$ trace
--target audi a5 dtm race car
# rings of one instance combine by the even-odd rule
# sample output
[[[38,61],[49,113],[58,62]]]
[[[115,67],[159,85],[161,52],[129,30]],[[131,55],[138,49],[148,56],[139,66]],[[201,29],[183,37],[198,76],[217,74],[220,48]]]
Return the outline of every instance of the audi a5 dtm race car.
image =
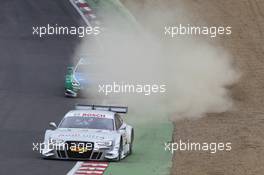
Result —
[[[58,127],[54,122],[50,122],[50,126],[54,127],[54,130],[46,129],[44,141],[44,148],[41,152],[43,158],[65,159],[69,159],[102,160],[106,160],[119,161],[132,153],[133,142],[134,138],[134,131],[133,127],[125,123],[120,114],[125,114],[129,108],[125,107],[109,106],[87,105],[76,105],[75,109],[68,112],[63,118]]]

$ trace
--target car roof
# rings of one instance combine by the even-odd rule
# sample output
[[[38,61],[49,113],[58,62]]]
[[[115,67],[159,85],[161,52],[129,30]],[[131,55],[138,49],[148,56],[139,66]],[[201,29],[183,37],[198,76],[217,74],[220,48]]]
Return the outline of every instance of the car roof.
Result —
[[[114,119],[115,112],[100,110],[72,110],[68,112],[64,117],[64,118],[69,117],[75,117],[73,116],[80,117],[88,117],[103,118]]]

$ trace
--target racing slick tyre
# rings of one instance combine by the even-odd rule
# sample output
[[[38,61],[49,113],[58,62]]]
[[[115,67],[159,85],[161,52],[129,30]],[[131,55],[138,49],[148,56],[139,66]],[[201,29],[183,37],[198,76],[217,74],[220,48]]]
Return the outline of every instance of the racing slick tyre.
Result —
[[[123,142],[121,137],[118,153],[118,157],[113,161],[119,162],[120,161],[122,157],[123,147]]]
[[[128,155],[131,155],[133,152],[133,147],[134,135],[134,131],[132,128],[131,137],[131,143],[129,145],[129,150]]]

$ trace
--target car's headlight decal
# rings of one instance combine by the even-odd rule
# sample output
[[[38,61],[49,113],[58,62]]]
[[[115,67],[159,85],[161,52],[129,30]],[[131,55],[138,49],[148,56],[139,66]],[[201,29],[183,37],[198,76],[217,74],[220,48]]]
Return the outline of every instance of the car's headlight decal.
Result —
[[[96,142],[98,146],[112,146],[113,142],[114,141],[100,141]]]

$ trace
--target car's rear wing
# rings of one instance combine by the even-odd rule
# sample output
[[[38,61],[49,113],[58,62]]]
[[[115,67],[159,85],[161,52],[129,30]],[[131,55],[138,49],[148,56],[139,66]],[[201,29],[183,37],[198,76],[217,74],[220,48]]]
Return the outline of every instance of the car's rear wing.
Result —
[[[78,110],[101,110],[114,112],[119,113],[127,113],[128,111],[128,107],[112,106],[95,105],[77,104],[76,104],[75,109]]]

